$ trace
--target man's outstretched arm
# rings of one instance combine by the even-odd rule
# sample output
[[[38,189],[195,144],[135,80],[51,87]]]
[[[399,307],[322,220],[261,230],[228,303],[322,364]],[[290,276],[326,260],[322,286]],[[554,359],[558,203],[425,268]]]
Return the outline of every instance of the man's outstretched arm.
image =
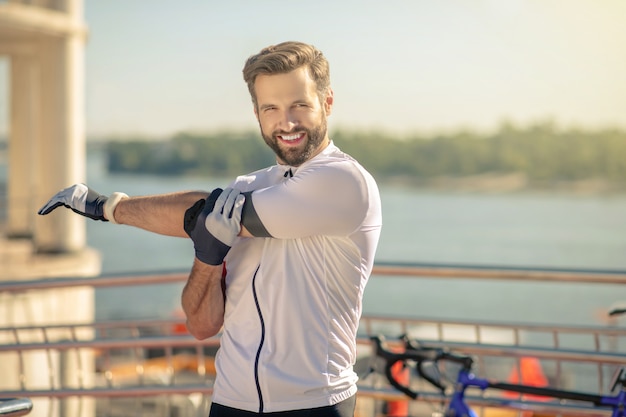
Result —
[[[96,220],[106,221],[133,226],[156,233],[172,236],[190,237],[193,242],[196,255],[192,269],[182,294],[182,305],[187,318],[188,331],[199,340],[215,335],[220,329],[224,320],[225,286],[222,278],[224,258],[238,235],[242,232],[241,217],[245,198],[239,191],[232,189],[214,189],[211,194],[204,192],[184,192],[138,197],[129,197],[121,193],[115,193],[110,196],[101,195],[83,184],[76,184],[56,193],[39,211],[39,215],[47,215],[58,207],[64,206],[83,216]]]
[[[202,191],[187,191],[165,194],[135,197],[129,197],[123,193],[114,193],[109,196],[101,194],[83,184],[75,184],[56,193],[39,211],[39,215],[46,215],[61,206],[68,208],[81,215],[96,220],[107,221],[137,227],[151,232],[170,236],[187,237],[183,227],[183,220],[186,210],[197,201],[207,197],[209,193]]]
[[[186,191],[167,194],[133,197],[122,199],[117,205],[113,214],[114,222],[127,225],[132,226],[163,235],[181,237],[188,237],[183,227],[183,220],[185,215],[185,211],[197,201],[201,199],[206,199],[209,194],[208,192],[194,191]]]

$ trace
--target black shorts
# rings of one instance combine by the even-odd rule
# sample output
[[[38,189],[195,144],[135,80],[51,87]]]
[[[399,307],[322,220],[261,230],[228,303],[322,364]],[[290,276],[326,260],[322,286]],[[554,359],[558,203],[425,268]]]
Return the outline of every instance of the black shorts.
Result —
[[[213,403],[211,405],[209,417],[253,417],[257,416],[278,417],[353,417],[356,403],[356,395],[353,396],[334,405],[314,408],[278,412],[260,413],[241,410]]]

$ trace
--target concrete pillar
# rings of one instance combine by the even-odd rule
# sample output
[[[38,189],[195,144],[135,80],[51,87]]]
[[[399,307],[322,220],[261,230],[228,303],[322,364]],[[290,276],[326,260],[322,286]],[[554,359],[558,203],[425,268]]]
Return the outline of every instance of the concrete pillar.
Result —
[[[83,6],[83,0],[57,0],[60,6],[60,10],[63,11],[75,21],[81,21],[84,13]]]
[[[36,145],[38,154],[37,165],[39,171],[37,175],[36,200],[37,205],[41,205],[57,191],[74,183],[85,181],[85,139],[84,116],[84,46],[82,37],[76,35],[63,38],[50,38],[40,41],[42,91],[41,98],[41,134]],[[49,218],[36,218],[35,250],[39,253],[61,253],[78,251],[84,248],[86,242],[85,219],[68,210],[61,210],[54,213],[53,221]]]
[[[35,215],[32,194],[36,164],[34,147],[38,129],[38,106],[39,76],[35,58],[23,55],[16,55],[11,58],[10,71],[10,89],[11,93],[9,136],[9,141],[8,210],[6,229],[7,238],[33,238],[33,224]]]
[[[11,13],[0,16],[10,23],[0,31],[0,52],[11,56],[10,88],[11,112],[9,131],[9,207],[7,231],[11,237],[32,237],[32,240],[14,240],[0,246],[0,279],[18,280],[56,276],[76,276],[97,275],[100,271],[100,260],[98,254],[86,247],[85,219],[68,210],[58,210],[46,217],[38,216],[36,210],[60,189],[85,179],[84,76],[84,52],[85,28],[82,21],[82,0],[47,0],[43,1],[16,1]],[[0,389],[15,389],[21,386],[27,389],[78,388],[93,386],[95,374],[93,352],[87,349],[61,353],[53,350],[26,352],[21,356],[14,352],[0,353]],[[0,327],[39,326],[73,323],[91,323],[94,318],[94,296],[92,287],[80,287],[18,293],[0,294]],[[69,398],[53,402],[46,398],[35,398],[32,417],[87,417],[95,415],[94,399]],[[47,340],[51,342],[76,337],[87,340],[92,338],[91,330],[86,329],[78,334],[69,334],[60,330],[46,333]],[[42,334],[35,330],[21,336],[22,343],[41,342]],[[1,339],[0,343],[12,343]]]

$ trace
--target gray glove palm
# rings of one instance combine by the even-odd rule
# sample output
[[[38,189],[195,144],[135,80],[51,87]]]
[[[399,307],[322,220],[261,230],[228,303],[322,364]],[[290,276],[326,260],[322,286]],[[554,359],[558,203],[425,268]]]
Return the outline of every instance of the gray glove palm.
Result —
[[[230,249],[241,229],[240,221],[245,197],[237,190],[230,188],[223,190],[216,188],[206,200],[200,200],[186,211],[184,221],[184,229],[194,243],[196,258],[205,263],[212,265],[218,265],[222,263],[224,258]]]
[[[64,206],[83,216],[96,220],[107,221],[111,220],[113,222],[112,214],[115,207],[120,200],[129,196],[123,193],[114,193],[110,197],[103,195],[88,187],[87,185],[80,183],[71,186],[57,192],[38,212],[39,215],[47,215],[59,206]]]

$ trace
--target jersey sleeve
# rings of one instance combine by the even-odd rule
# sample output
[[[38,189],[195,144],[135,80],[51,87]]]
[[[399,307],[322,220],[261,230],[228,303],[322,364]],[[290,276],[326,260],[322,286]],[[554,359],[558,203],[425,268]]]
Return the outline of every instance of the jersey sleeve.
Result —
[[[351,163],[332,163],[325,165],[307,167],[299,170],[293,178],[269,187],[245,193],[246,197],[242,223],[253,236],[289,239],[318,235],[347,236],[356,230],[363,221],[367,212],[369,199],[367,182],[362,173],[356,165]]]

